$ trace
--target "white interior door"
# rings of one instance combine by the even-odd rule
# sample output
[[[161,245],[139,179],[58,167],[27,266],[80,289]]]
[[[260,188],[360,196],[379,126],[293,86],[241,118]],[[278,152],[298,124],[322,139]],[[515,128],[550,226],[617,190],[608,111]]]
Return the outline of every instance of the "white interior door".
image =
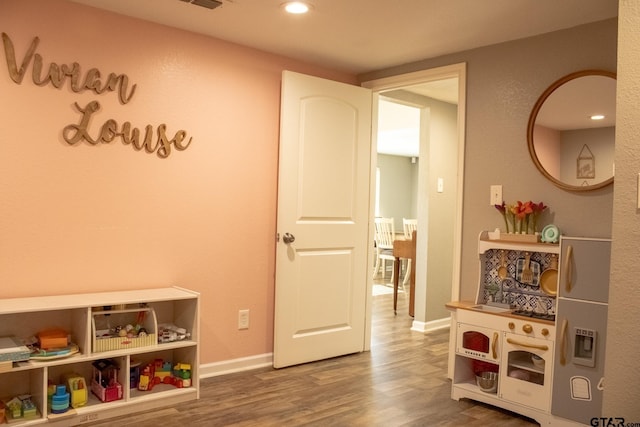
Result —
[[[365,347],[366,306],[368,286],[369,215],[371,136],[371,91],[364,88],[285,71],[282,80],[280,147],[278,197],[275,306],[274,363],[276,368],[363,351]]]

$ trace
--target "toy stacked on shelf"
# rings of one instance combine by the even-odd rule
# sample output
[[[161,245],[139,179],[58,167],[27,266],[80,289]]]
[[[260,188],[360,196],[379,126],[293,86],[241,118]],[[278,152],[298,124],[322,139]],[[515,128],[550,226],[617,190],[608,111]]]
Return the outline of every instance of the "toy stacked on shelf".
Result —
[[[92,363],[93,369],[93,373],[91,385],[91,390],[101,401],[106,402],[122,399],[123,395],[122,385],[118,381],[118,374],[119,368],[117,364],[111,360],[105,359],[101,359]]]
[[[178,363],[172,368],[171,362],[165,362],[161,359],[156,359],[154,362],[147,365],[142,369],[139,376],[138,389],[144,391],[152,390],[155,385],[164,384],[172,385],[178,388],[185,388],[191,386],[191,365],[184,363]]]
[[[49,329],[38,332],[37,336],[33,336],[25,341],[31,352],[30,357],[31,360],[50,360],[60,358],[64,358],[75,354],[79,352],[79,348],[77,344],[72,343],[71,336],[68,332],[62,329],[57,328],[55,329]]]
[[[38,410],[32,400],[31,395],[21,395],[12,398],[5,403],[5,418],[8,423],[21,420],[27,420],[35,418],[39,416]]]
[[[66,387],[63,383],[62,385],[55,385],[55,393],[51,397],[51,412],[54,414],[59,414],[67,412],[69,408],[70,404],[70,395],[67,391]]]
[[[190,338],[190,335],[185,328],[179,327],[173,324],[158,324],[158,342],[161,343],[180,341]]]
[[[30,352],[28,347],[19,342],[15,337],[0,337],[0,362],[4,366],[6,365],[11,366],[12,362],[29,360]]]
[[[69,391],[70,397],[70,406],[74,408],[78,408],[86,405],[88,401],[88,392],[86,383],[85,378],[80,375],[76,373],[72,373],[64,375],[64,379],[67,385]]]

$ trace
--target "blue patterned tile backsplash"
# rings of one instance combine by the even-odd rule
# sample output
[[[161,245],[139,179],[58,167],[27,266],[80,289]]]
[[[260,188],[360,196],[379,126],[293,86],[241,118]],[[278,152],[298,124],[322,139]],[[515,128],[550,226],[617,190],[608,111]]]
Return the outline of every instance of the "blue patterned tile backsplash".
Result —
[[[523,280],[522,273],[527,253],[525,251],[511,250],[490,249],[480,254],[481,268],[481,286],[479,290],[478,303],[497,302],[508,303],[513,308],[520,311],[533,311],[538,312],[543,311],[552,315],[555,310],[555,297],[547,295],[540,288],[540,275],[550,266],[552,254],[543,252],[530,252],[530,262],[529,267],[532,271],[532,280]],[[503,281],[499,278],[498,270],[501,265],[502,252],[504,252],[507,276]]]

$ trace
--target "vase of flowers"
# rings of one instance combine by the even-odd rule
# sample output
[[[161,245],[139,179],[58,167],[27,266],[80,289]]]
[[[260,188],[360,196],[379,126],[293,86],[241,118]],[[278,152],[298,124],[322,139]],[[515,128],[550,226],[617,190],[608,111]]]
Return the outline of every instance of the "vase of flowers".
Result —
[[[522,202],[518,201],[514,204],[508,205],[503,201],[501,205],[495,205],[495,207],[502,216],[505,227],[505,234],[512,239],[517,235],[531,235],[537,242],[537,226],[539,215],[548,208],[543,202],[535,203],[531,201]],[[525,238],[526,242],[530,239]],[[517,240],[522,242],[522,239]]]

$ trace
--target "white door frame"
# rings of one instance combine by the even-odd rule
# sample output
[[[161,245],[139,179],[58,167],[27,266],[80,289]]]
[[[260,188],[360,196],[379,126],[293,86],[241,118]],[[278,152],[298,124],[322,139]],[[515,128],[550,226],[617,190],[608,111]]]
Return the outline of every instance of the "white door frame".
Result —
[[[460,290],[461,246],[462,238],[462,218],[464,175],[465,133],[466,91],[466,63],[460,63],[451,65],[363,82],[361,85],[372,90],[374,97],[372,104],[373,111],[372,120],[372,130],[377,128],[377,118],[378,96],[381,92],[456,77],[458,78],[458,155],[457,199],[455,213],[455,223],[453,249],[453,265],[451,289],[451,301],[459,300]],[[425,332],[428,328],[426,321],[426,288],[422,286],[416,286],[416,299],[415,316],[412,327],[413,330]],[[426,283],[426,273],[425,262],[416,262],[416,284]],[[374,155],[377,151],[377,142],[376,133],[372,131],[371,166],[373,172],[375,172],[376,159]],[[426,241],[424,245],[418,244],[417,251],[417,261],[426,259]],[[418,227],[418,235],[425,235],[428,225],[419,220]],[[367,314],[369,318],[367,323],[369,330],[366,336],[370,337],[371,319],[371,311],[369,306]],[[372,188],[372,201],[370,211],[371,218],[373,218],[373,199],[375,195]],[[418,194],[418,205],[425,204],[421,199],[422,195]],[[373,260],[373,252],[368,259]],[[372,181],[375,182],[375,174]]]

